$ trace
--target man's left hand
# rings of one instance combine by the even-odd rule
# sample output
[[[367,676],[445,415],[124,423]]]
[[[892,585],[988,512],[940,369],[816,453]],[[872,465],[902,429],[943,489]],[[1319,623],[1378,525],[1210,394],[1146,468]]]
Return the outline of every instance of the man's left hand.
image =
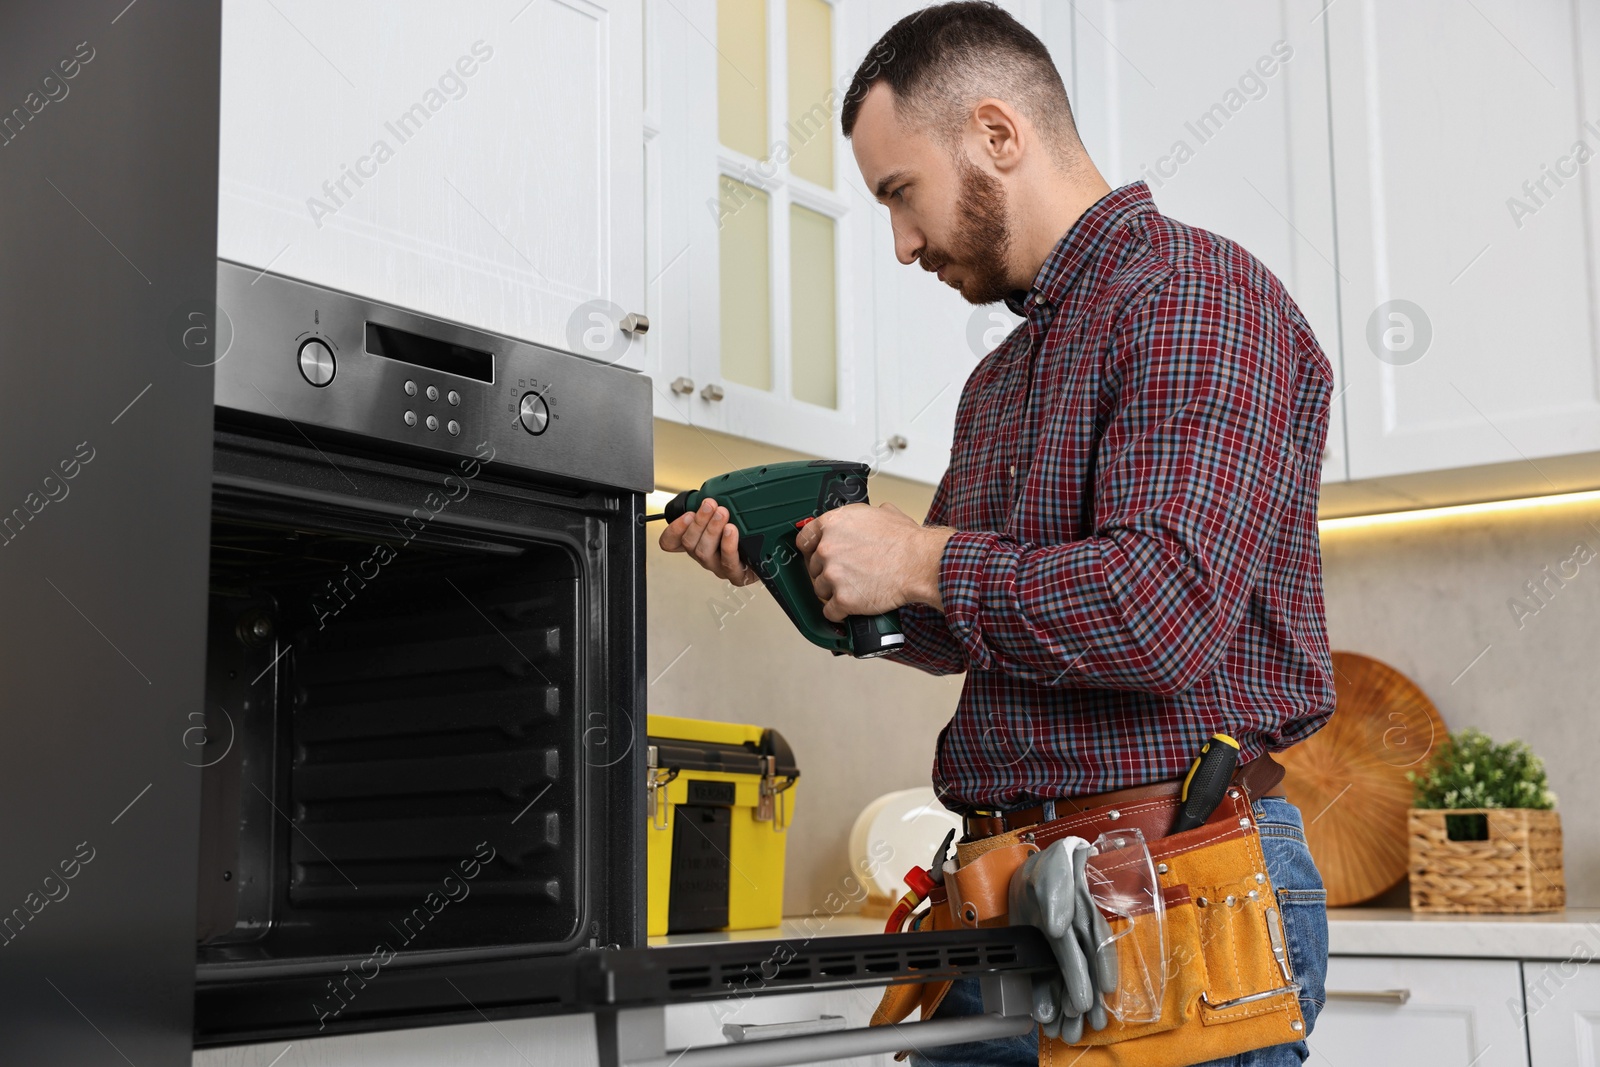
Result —
[[[953,529],[922,526],[891,503],[886,505],[851,504],[825,512],[799,530],[795,543],[807,561],[814,588],[824,605],[825,618],[840,623],[849,615],[877,615],[909,603],[923,603],[942,609],[938,585],[940,558]]]

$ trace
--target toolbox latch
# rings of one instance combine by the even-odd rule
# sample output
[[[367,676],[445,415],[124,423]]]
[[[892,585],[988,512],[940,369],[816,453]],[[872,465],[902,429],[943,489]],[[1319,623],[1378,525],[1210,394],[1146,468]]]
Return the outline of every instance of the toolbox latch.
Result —
[[[788,822],[784,792],[795,784],[799,775],[787,775],[780,785],[777,779],[776,765],[777,759],[775,755],[765,755],[759,758],[761,768],[758,799],[754,817],[758,821],[773,821],[775,831],[785,832]]]
[[[668,828],[668,820],[666,786],[678,776],[679,770],[674,768],[664,770],[659,767],[659,755],[657,745],[648,745],[646,751],[647,777],[647,817],[654,829],[663,831]]]

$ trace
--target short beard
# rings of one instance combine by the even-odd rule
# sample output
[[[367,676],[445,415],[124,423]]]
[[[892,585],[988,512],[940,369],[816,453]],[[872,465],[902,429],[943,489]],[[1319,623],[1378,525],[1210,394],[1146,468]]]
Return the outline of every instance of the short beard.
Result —
[[[949,252],[930,248],[922,257],[925,264],[936,270],[954,261],[963,266],[969,275],[958,290],[966,301],[974,305],[990,304],[1001,300],[1014,289],[1007,277],[1007,261],[1011,240],[1007,218],[1007,200],[1005,191],[999,180],[985,173],[957,149],[956,162],[960,179],[960,196],[957,206],[958,221]]]

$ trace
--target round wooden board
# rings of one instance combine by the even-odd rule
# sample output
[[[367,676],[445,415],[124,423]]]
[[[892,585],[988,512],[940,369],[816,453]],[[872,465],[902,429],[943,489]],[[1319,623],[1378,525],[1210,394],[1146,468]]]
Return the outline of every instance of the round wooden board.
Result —
[[[1434,705],[1412,681],[1385,663],[1356,653],[1333,652],[1337,709],[1326,725],[1313,736],[1274,757],[1285,766],[1284,793],[1302,811],[1309,846],[1327,889],[1330,908],[1366,902],[1393,887],[1405,876],[1408,866],[1407,814],[1412,805],[1414,788],[1404,776],[1409,769],[1420,772],[1435,744],[1446,736],[1446,729]]]

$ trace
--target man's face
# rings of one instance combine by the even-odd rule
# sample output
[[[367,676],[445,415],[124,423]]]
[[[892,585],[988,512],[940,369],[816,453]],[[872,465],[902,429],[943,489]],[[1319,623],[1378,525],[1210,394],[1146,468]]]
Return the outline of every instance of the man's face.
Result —
[[[947,146],[903,122],[896,113],[891,89],[883,82],[874,85],[863,100],[852,135],[853,150],[866,185],[889,210],[897,258],[905,265],[920,261],[924,269],[935,272],[972,304],[994,303],[1016,287],[1008,278],[1007,259],[1011,243],[1005,190],[1000,181],[971,161],[962,142]]]

